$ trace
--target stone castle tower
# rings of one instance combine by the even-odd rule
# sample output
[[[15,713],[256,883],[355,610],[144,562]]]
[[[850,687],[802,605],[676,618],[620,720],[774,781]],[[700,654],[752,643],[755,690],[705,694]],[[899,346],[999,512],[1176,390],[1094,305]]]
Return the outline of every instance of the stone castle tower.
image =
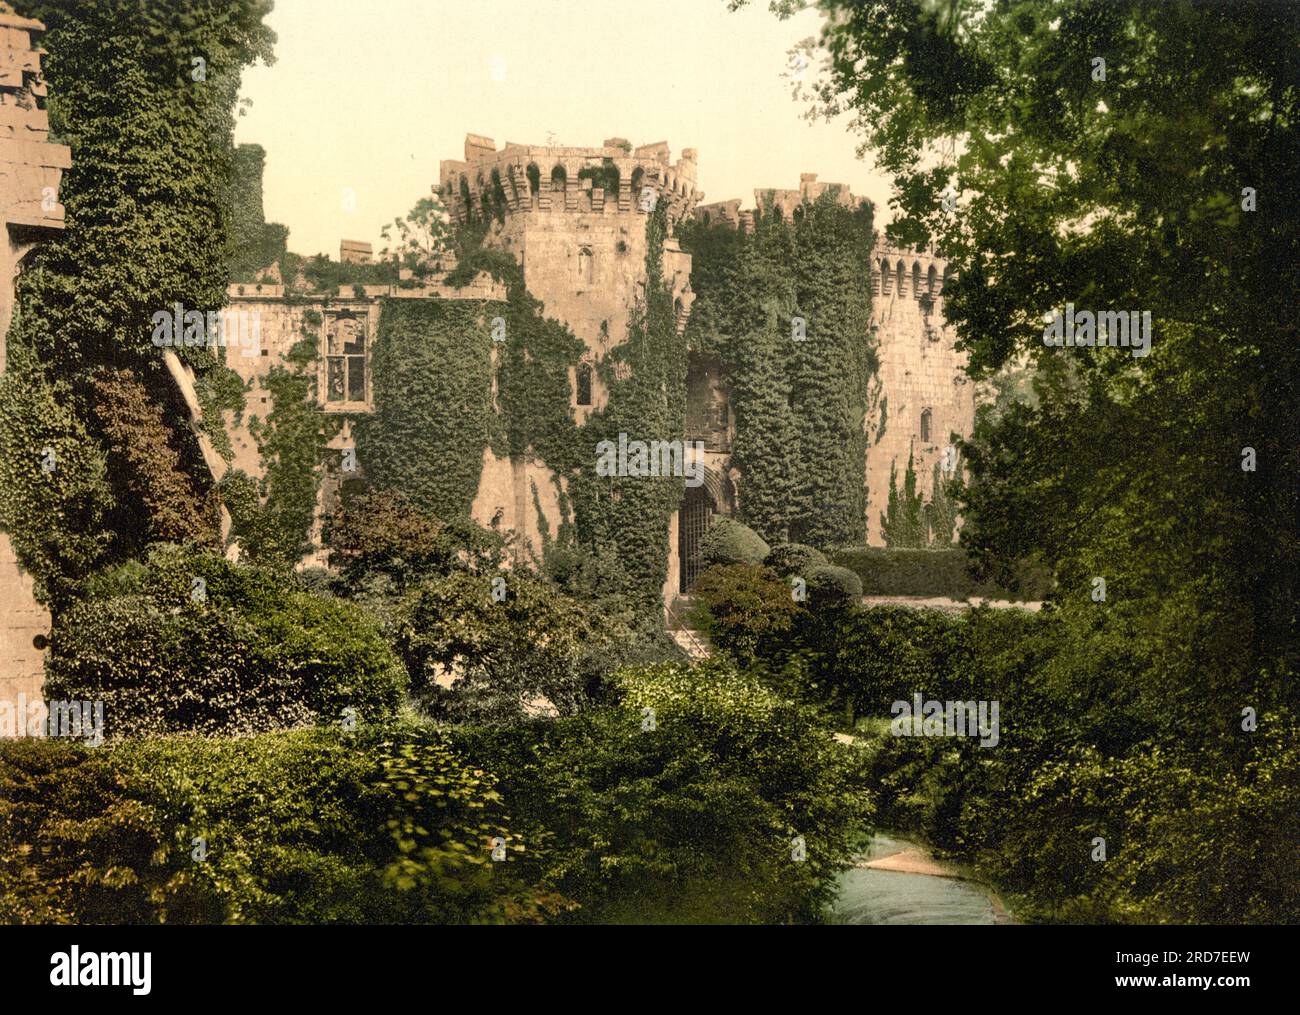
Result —
[[[669,227],[662,258],[663,279],[671,287],[679,331],[685,327],[693,297],[690,285],[691,259],[672,236],[672,227],[693,211],[702,196],[696,188],[696,151],[686,148],[674,164],[666,141],[637,147],[620,138],[606,139],[601,147],[553,147],[507,143],[498,151],[492,139],[470,134],[465,139],[464,159],[442,161],[438,191],[452,218],[463,223],[474,213],[491,222],[484,244],[510,253],[520,266],[529,292],[544,304],[544,314],[567,325],[587,349],[570,379],[573,411],[579,425],[609,397],[594,366],[613,348],[626,340],[629,314],[645,290],[646,216],[659,204],[666,205]],[[555,531],[562,519],[560,499],[565,483],[539,460],[499,460],[488,449],[472,514],[476,521],[514,530],[535,556],[540,554],[542,524]]]
[[[953,436],[968,437],[974,425],[975,391],[965,374],[966,354],[955,349],[956,333],[945,321],[943,290],[951,276],[946,262],[930,252],[907,250],[883,244],[871,251],[873,304],[871,325],[880,363],[866,420],[869,439],[866,470],[867,501],[866,538],[871,545],[883,545],[880,518],[888,503],[891,468],[895,469],[900,488],[910,454],[917,477],[917,492],[927,499],[933,494],[933,468],[943,463],[945,449],[953,444]],[[706,224],[726,223],[742,230],[752,229],[756,210],[768,215],[777,210],[788,222],[804,202],[814,202],[828,192],[841,206],[854,207],[859,201],[844,184],[817,181],[817,174],[803,173],[797,189],[757,188],[754,209],[742,209],[739,198],[697,206],[694,214]],[[692,419],[727,419],[725,381],[711,364],[699,363],[688,383],[688,434],[694,439],[702,439],[719,454],[718,468],[731,472],[725,454],[734,431],[692,425]],[[734,505],[722,501],[702,506],[705,511],[728,513]],[[683,568],[689,570],[690,548],[682,548]],[[697,521],[683,521],[682,531],[701,528]],[[690,407],[708,403],[704,412]]]

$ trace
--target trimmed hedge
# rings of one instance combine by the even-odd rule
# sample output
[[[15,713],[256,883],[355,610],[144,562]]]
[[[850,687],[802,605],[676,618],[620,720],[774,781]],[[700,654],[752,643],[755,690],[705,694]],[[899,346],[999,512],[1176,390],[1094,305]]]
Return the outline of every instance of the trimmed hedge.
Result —
[[[1009,589],[975,579],[967,570],[967,555],[963,549],[918,549],[857,546],[841,549],[831,555],[832,562],[855,572],[861,578],[864,595],[928,596],[961,599],[973,596],[1020,601],[1039,601],[1050,595],[1051,579],[1045,568],[1027,564],[1020,568],[1018,589]]]
[[[807,577],[807,573],[815,567],[829,564],[827,557],[815,548],[800,543],[781,543],[773,546],[763,564],[780,576],[787,577],[797,575]]]
[[[701,542],[700,553],[702,561],[707,565],[762,564],[770,552],[770,547],[754,530],[735,520],[727,517],[717,517]]]

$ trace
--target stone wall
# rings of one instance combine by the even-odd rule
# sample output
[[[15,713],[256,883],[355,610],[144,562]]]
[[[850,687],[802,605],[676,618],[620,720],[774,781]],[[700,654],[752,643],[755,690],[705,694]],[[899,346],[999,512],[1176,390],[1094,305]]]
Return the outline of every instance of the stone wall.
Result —
[[[63,207],[57,200],[62,171],[70,166],[70,151],[66,146],[49,143],[45,86],[41,74],[41,51],[33,38],[45,28],[40,22],[16,16],[0,3],[0,219],[3,223],[3,241],[0,245],[0,373],[5,369],[5,340],[13,312],[15,281],[24,257],[63,226]],[[43,681],[44,645],[50,622],[48,612],[34,598],[31,578],[21,571],[9,537],[0,531],[0,701],[15,703],[21,694],[29,702],[40,700]]]
[[[945,448],[954,443],[953,437],[969,437],[973,427],[976,390],[965,375],[966,355],[955,348],[956,334],[943,317],[943,288],[949,277],[947,263],[928,252],[905,250],[884,244],[872,251],[873,312],[871,326],[875,333],[879,363],[866,423],[868,434],[866,531],[869,544],[883,545],[880,516],[887,509],[891,466],[896,468],[899,488],[903,484],[909,453],[914,456],[918,492],[928,499],[932,493],[934,465],[942,463]],[[857,200],[846,185],[818,182],[816,174],[804,173],[798,189],[758,188],[754,190],[756,209],[767,213],[775,209],[788,221],[804,201],[812,202],[828,191],[841,206],[852,207]],[[739,199],[697,206],[695,216],[709,224],[724,223],[743,230],[752,228],[754,210],[741,209]]]
[[[932,495],[934,465],[941,465],[945,448],[954,443],[953,437],[970,437],[974,422],[975,389],[965,372],[967,356],[955,348],[956,334],[943,317],[943,287],[949,276],[946,262],[930,254],[883,245],[873,252],[873,319],[880,362],[876,405],[868,420],[870,440],[867,462],[868,504],[868,543],[882,545],[880,515],[887,509],[891,465],[897,469],[897,486],[902,487],[909,454],[913,454],[918,491],[928,499]]]

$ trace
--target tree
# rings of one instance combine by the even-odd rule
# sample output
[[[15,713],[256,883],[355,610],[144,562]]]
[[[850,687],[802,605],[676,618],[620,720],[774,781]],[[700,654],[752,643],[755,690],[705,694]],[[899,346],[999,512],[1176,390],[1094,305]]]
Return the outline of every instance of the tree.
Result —
[[[380,256],[400,269],[405,268],[422,277],[439,268],[448,257],[450,229],[448,213],[438,197],[419,199],[404,219],[396,217],[390,225],[385,225],[380,232],[386,244]]]

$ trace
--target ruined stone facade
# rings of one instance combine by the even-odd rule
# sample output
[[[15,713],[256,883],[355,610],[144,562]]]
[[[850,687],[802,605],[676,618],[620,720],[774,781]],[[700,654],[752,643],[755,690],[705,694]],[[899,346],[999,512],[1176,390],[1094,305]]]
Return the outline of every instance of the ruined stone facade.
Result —
[[[587,349],[571,380],[574,416],[579,425],[607,403],[608,393],[594,367],[611,349],[626,340],[629,315],[645,289],[646,217],[660,202],[666,206],[669,227],[662,258],[663,278],[672,290],[679,331],[685,327],[693,297],[690,285],[691,260],[671,234],[672,227],[692,212],[702,196],[696,188],[696,151],[686,148],[675,163],[665,142],[635,147],[622,138],[607,139],[599,148],[547,147],[508,143],[498,152],[492,139],[472,134],[466,137],[463,160],[442,161],[438,191],[454,220],[464,223],[473,213],[489,220],[499,210],[484,243],[510,253],[521,266],[528,291],[544,304],[544,314],[567,325]],[[488,450],[472,513],[475,520],[485,524],[495,517],[503,528],[513,529],[530,556],[540,556],[542,524],[555,532],[561,520],[560,494],[566,483],[536,459],[499,460]],[[665,438],[669,435],[647,434],[644,439]],[[541,518],[534,503],[534,490],[541,508]]]
[[[909,456],[913,456],[918,491],[928,499],[933,491],[934,467],[943,465],[945,449],[954,445],[954,438],[968,438],[973,430],[976,388],[966,375],[967,353],[955,349],[956,335],[944,318],[944,289],[951,276],[946,261],[926,252],[879,245],[872,253],[873,305],[872,321],[879,360],[878,382],[873,411],[868,418],[870,441],[867,459],[868,507],[868,543],[882,545],[880,517],[887,507],[891,466],[897,470],[897,484],[901,490]],[[953,457],[952,468],[961,467]]]
[[[0,373],[5,368],[5,340],[13,312],[15,281],[26,257],[42,242],[63,228],[64,209],[58,201],[58,190],[63,170],[70,167],[70,149],[50,142],[45,86],[41,74],[42,51],[34,39],[45,29],[40,22],[16,16],[0,3],[0,220],[3,224],[3,241],[0,245]],[[48,612],[34,598],[31,579],[20,570],[9,536],[0,531],[0,700],[16,702],[21,694],[30,703],[40,698],[43,679],[43,650],[50,623]]]
[[[488,221],[485,245],[507,252],[520,264],[529,293],[542,302],[545,315],[566,324],[587,349],[570,379],[572,413],[581,425],[609,396],[594,366],[627,337],[628,318],[645,289],[646,215],[660,201],[667,205],[669,228],[662,268],[683,330],[694,298],[690,283],[691,259],[670,232],[686,216],[749,230],[755,213],[734,200],[704,205],[696,185],[696,152],[687,148],[674,163],[666,143],[635,147],[616,137],[593,149],[507,144],[499,150],[490,138],[467,135],[463,159],[442,161],[437,191],[454,221]],[[970,435],[975,396],[942,310],[947,264],[929,253],[881,247],[873,251],[873,332],[861,338],[876,345],[880,365],[865,423],[868,433],[866,539],[881,544],[880,516],[887,506],[891,465],[900,485],[911,453],[921,495],[931,496],[933,469],[954,437]],[[483,276],[462,290],[439,285],[437,274],[426,289],[355,286],[353,296],[291,295],[279,285],[232,285],[227,313],[259,321],[257,349],[228,347],[227,362],[244,380],[249,393],[243,418],[226,418],[235,454],[232,466],[258,478],[265,472],[247,421],[270,410],[263,379],[299,340],[309,319],[320,343],[318,393],[324,410],[353,416],[373,411],[369,361],[383,300],[399,298],[505,300],[505,289]],[[685,438],[702,444],[703,486],[689,494],[670,524],[665,604],[687,590],[693,578],[699,538],[713,515],[735,512],[744,486],[730,459],[734,425],[724,369],[715,358],[691,353],[688,370]],[[539,560],[545,533],[560,529],[568,482],[535,457],[500,458],[487,447],[471,512],[477,522],[515,533],[521,557]],[[830,193],[847,208],[858,203],[848,187],[803,174],[798,189],[755,189],[755,208],[792,217],[803,203]],[[319,547],[320,519],[331,510],[338,481],[327,465],[312,540]],[[346,425],[329,447],[337,454],[352,444]],[[322,551],[303,563],[325,564],[328,554]],[[629,434],[630,439],[662,439],[666,434]]]

